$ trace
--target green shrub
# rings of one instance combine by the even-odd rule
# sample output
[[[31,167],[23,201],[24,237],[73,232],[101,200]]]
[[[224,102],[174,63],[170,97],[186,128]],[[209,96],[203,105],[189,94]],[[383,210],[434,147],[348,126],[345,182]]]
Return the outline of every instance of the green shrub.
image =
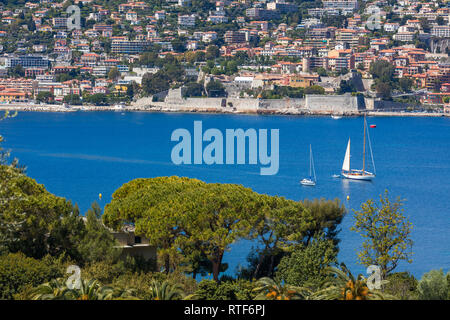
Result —
[[[164,273],[158,272],[150,273],[152,272],[145,273],[143,272],[137,273],[128,272],[113,279],[111,286],[123,289],[132,289],[140,299],[149,300],[154,299],[154,291],[152,291],[152,287],[154,286],[155,282],[161,284],[167,281],[168,284],[172,286],[177,285],[182,292],[186,294],[194,293],[197,288],[195,280],[183,274],[175,272],[168,275]]]
[[[253,286],[251,282],[247,280],[243,280],[225,281],[219,283],[213,280],[202,280],[198,285],[198,289],[195,293],[198,300],[250,300],[254,296],[252,292]]]
[[[418,291],[419,299],[424,300],[444,300],[448,298],[448,286],[447,279],[442,269],[440,270],[432,270],[428,273],[424,274],[419,282],[417,287]]]
[[[319,288],[321,284],[327,277],[325,270],[325,268],[336,263],[336,258],[337,250],[332,240],[327,240],[320,236],[318,239],[314,239],[310,244],[306,246],[302,244],[295,247],[294,251],[289,255],[283,257],[280,262],[277,268],[276,277],[280,282],[284,282],[289,285],[298,286],[303,286],[315,289]]]
[[[95,279],[99,281],[103,284],[109,284],[113,282],[118,277],[126,272],[126,268],[124,266],[123,262],[113,264],[107,261],[100,261],[98,262],[94,262],[87,265],[81,269],[81,275],[83,279]]]
[[[157,270],[157,261],[154,259],[146,259],[141,255],[137,255],[133,256],[129,255],[124,259],[124,263],[125,267],[128,271],[140,273],[142,272],[146,273],[151,272],[156,272]]]
[[[384,289],[385,292],[396,297],[400,299],[405,300],[417,299],[417,286],[418,282],[413,275],[408,272],[399,272],[397,273],[389,274],[387,278],[388,282],[385,286]]]
[[[447,299],[450,300],[450,272],[448,272],[446,277],[447,279],[447,286],[448,294]]]
[[[142,299],[146,299],[147,300],[151,299],[151,288],[152,280],[163,281],[166,279],[165,274],[160,273],[156,274],[148,273],[127,273],[118,277],[113,280],[112,286],[124,289],[132,289],[136,292],[136,296]]]
[[[62,272],[58,265],[54,263],[51,258],[45,258],[42,260],[37,260],[33,258],[26,257],[23,253],[11,253],[6,255],[0,256],[0,299],[13,299],[13,295],[18,293],[27,287],[34,287],[55,278],[62,276]]]
[[[40,259],[47,255],[58,256],[65,254],[76,260],[80,257],[76,247],[79,242],[79,237],[85,225],[79,214],[78,208],[67,201],[48,192],[43,185],[39,184],[33,179],[26,176],[19,170],[10,166],[0,165],[0,198],[5,200],[0,202],[0,248],[8,252],[21,252],[30,257]]]

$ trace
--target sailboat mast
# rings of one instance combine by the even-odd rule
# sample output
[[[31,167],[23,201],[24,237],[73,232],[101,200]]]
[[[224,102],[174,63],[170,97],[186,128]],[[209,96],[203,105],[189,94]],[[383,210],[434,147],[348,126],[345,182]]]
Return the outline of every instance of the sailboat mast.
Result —
[[[318,181],[317,180],[315,170],[314,160],[312,151],[312,147],[311,150],[311,157],[312,169],[314,178],[314,182]]]
[[[310,147],[310,166],[309,175],[311,179],[312,176],[312,153],[311,144]]]
[[[364,115],[364,130],[363,147],[363,173],[362,171],[363,175],[365,171],[365,149],[366,141],[365,143],[366,137],[366,115]]]

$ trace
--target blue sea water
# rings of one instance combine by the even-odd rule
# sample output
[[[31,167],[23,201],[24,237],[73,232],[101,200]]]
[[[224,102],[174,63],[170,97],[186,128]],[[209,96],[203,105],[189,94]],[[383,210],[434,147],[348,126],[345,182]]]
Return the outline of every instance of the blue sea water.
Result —
[[[352,138],[352,167],[362,168],[362,147],[363,119],[356,117],[334,120],[328,117],[193,114],[125,112],[26,113],[0,122],[0,132],[5,138],[4,146],[28,168],[26,172],[53,193],[74,201],[84,213],[93,201],[97,201],[103,206],[110,201],[112,193],[123,184],[135,178],[177,175],[200,179],[207,182],[234,183],[241,184],[260,193],[283,196],[296,200],[307,198],[340,198],[349,211],[341,226],[339,260],[344,262],[356,273],[365,273],[365,268],[357,264],[357,253],[363,238],[350,230],[353,220],[352,209],[358,209],[363,202],[370,198],[375,199],[388,188],[391,196],[405,199],[404,209],[414,226],[412,235],[414,242],[413,264],[401,263],[397,271],[409,270],[417,277],[432,269],[450,269],[450,118],[368,117],[368,123],[377,125],[370,132],[377,173],[374,182],[362,182],[336,179],[331,176],[340,171],[348,139]],[[263,176],[259,175],[260,165],[174,165],[171,160],[171,150],[176,143],[170,140],[171,134],[176,128],[185,128],[193,132],[193,123],[196,119],[203,121],[203,129],[218,128],[225,134],[225,129],[280,129],[280,167],[277,175]],[[227,273],[233,274],[239,265],[246,266],[246,257],[252,245],[249,241],[242,241],[233,245],[223,259],[230,264]],[[313,149],[318,183],[316,187],[301,187],[299,180],[309,175],[309,143]],[[104,197],[99,202],[99,193]]]

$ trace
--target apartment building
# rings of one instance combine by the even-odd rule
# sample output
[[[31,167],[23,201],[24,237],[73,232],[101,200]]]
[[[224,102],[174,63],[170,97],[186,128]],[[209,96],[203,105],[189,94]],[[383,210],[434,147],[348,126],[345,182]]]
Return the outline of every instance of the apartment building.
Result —
[[[358,9],[359,7],[357,0],[324,0],[322,1],[323,5],[323,7],[327,12],[329,11],[340,12],[343,14],[349,14]]]
[[[85,66],[91,66],[91,67],[96,65],[100,58],[100,57],[98,54],[94,53],[86,53],[82,55],[80,59],[81,63]]]
[[[409,42],[414,40],[414,36],[416,34],[413,32],[397,32],[393,37],[394,40],[405,42]]]
[[[315,39],[331,39],[335,38],[335,28],[311,28],[313,29],[309,29],[307,33],[308,34],[308,38]]]
[[[285,13],[297,12],[298,7],[297,5],[292,3],[288,3],[283,0],[275,0],[277,1],[267,3],[267,9],[277,11],[284,14]]]
[[[252,19],[260,20],[264,20],[279,19],[281,14],[277,11],[264,9],[258,8],[249,8],[247,9],[246,10],[246,16]]]
[[[323,56],[310,56],[312,57],[307,57],[303,58],[302,65],[303,72],[308,72],[317,68],[320,68],[329,69],[328,58],[329,57]]]
[[[9,68],[13,68],[18,65],[20,65],[24,68],[45,68],[45,69],[49,68],[50,64],[50,62],[48,58],[42,56],[34,55],[25,55],[21,56],[18,56],[8,57],[6,61],[6,67]]]
[[[303,88],[310,87],[310,86],[318,84],[319,80],[319,76],[317,75],[301,74],[297,74],[295,75],[289,75],[288,79],[289,79],[288,85],[292,87],[299,87]]]
[[[236,43],[242,43],[246,42],[246,36],[244,32],[236,31],[226,31],[224,37],[225,42],[229,44]]]
[[[329,51],[328,56],[328,64],[330,69],[339,72],[345,69],[349,70],[355,68],[355,56],[350,49],[346,50],[335,50]]]
[[[116,39],[112,41],[111,48],[111,52],[115,54],[135,54],[142,53],[150,44],[150,42],[146,40],[140,41],[136,40],[132,41],[124,39]]]
[[[137,22],[138,20],[138,16],[136,12],[132,11],[129,11],[127,12],[125,17],[127,21],[133,22]]]
[[[387,32],[396,32],[399,28],[399,23],[385,23],[383,26],[384,30]]]
[[[54,29],[55,28],[62,29],[67,28],[67,24],[68,18],[66,17],[56,17],[52,19]]]
[[[0,87],[14,89],[25,92],[29,93],[33,93],[33,88],[37,85],[37,81],[31,79],[21,78],[0,78]]]
[[[155,14],[155,19],[160,20],[165,20],[166,16],[166,12],[163,10],[159,11],[156,11]]]
[[[178,25],[186,27],[194,27],[195,25],[196,16],[194,15],[179,15],[178,18]]]
[[[0,87],[0,103],[21,102],[26,102],[27,100],[27,93],[11,88],[6,89]]]
[[[438,26],[433,26],[433,27],[431,31],[431,35],[436,37],[449,38],[450,36],[450,26],[446,25]]]
[[[217,39],[217,33],[214,31],[208,31],[210,32],[206,32],[202,33],[201,40],[206,43],[208,43],[213,41]]]
[[[113,31],[113,27],[112,25],[100,24],[96,24],[93,26],[93,30],[98,32],[102,32],[106,31],[111,32]]]
[[[355,30],[351,29],[338,29],[335,36],[336,38],[336,42],[346,43],[347,44],[351,47],[356,47],[359,43],[359,32]]]

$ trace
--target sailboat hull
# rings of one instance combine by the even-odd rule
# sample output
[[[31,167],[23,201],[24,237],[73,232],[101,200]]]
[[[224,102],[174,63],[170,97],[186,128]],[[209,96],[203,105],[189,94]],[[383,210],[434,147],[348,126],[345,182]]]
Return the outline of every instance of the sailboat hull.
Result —
[[[301,184],[305,186],[314,186],[316,185],[315,181],[314,181],[310,179],[304,179],[300,181],[300,185]]]
[[[356,180],[360,180],[369,181],[375,178],[375,174],[374,174],[370,172],[359,170],[353,170],[349,172],[342,172],[342,175],[344,178]]]

